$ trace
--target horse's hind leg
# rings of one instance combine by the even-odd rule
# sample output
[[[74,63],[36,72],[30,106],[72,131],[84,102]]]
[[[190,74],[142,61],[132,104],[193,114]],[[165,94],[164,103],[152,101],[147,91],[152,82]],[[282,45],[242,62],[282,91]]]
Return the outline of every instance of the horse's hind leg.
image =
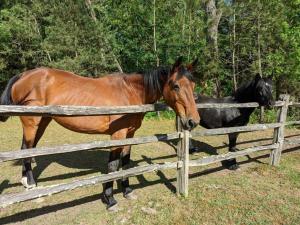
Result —
[[[229,142],[229,152],[236,152],[237,150],[236,146],[236,142],[238,135],[238,133],[230,133],[232,134],[228,134]],[[226,160],[225,160],[223,164],[224,166],[230,170],[235,170],[239,168],[239,166],[235,158],[232,159]]]
[[[23,127],[23,137],[21,149],[33,148],[35,147],[42,136],[46,128],[51,120],[51,118],[29,117],[21,117],[21,119]],[[23,185],[27,188],[31,188],[36,186],[36,184],[32,171],[31,162],[31,158],[25,158],[27,159],[23,159],[22,172],[22,179],[21,181]]]

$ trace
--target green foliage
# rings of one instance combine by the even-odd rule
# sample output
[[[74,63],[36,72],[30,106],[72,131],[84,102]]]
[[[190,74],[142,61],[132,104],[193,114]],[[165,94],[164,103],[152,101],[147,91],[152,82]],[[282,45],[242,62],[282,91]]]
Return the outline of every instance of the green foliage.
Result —
[[[195,57],[199,58],[199,65],[196,72],[197,78],[197,91],[209,95],[215,95],[216,78],[220,81],[222,95],[230,95],[233,90],[232,80],[233,68],[233,50],[235,50],[235,66],[238,85],[252,78],[258,71],[258,46],[260,47],[262,72],[263,76],[273,75],[275,80],[274,84],[277,97],[281,92],[288,92],[296,97],[300,96],[300,2],[296,0],[287,1],[279,0],[250,0],[218,1],[217,10],[223,12],[218,28],[218,57],[214,58],[214,50],[210,45],[208,39],[208,28],[212,21],[208,19],[203,2],[194,0],[146,1],[131,0],[127,1],[115,0],[100,1],[76,0],[51,1],[39,0],[1,0],[0,8],[0,83],[3,83],[16,74],[40,66],[54,67],[72,71],[85,76],[97,76],[118,70],[118,62],[125,72],[141,71],[157,65],[170,65],[178,56],[183,55],[187,61],[191,62]],[[233,28],[235,24],[236,40],[233,39]],[[261,40],[258,45],[258,34]]]
[[[264,113],[263,123],[273,123],[277,121],[277,109],[279,108],[273,108],[275,109],[266,110],[265,108]],[[260,109],[258,108],[253,112],[250,117],[250,122],[248,123],[255,124],[260,122]]]
[[[145,119],[148,120],[157,120],[164,119],[171,120],[175,120],[176,115],[174,111],[162,111],[161,113],[160,111],[158,115],[156,112],[149,112],[145,115]]]

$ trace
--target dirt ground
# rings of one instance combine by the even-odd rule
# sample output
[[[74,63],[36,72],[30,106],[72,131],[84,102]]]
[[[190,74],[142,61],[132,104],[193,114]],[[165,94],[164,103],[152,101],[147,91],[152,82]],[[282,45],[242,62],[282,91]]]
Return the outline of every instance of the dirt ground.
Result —
[[[144,174],[130,178],[130,182],[139,199],[131,201],[124,199],[120,191],[115,184],[116,199],[119,203],[120,211],[113,213],[108,212],[100,199],[102,190],[102,184],[81,188],[42,198],[13,205],[0,209],[0,224],[92,224],[222,224],[300,224],[300,146],[285,146],[279,167],[273,167],[269,165],[269,151],[252,154],[238,159],[241,167],[238,171],[228,171],[219,163],[201,167],[190,168],[189,197],[185,198],[176,196],[175,192],[176,180],[176,169]],[[109,150],[100,149],[98,150],[77,152],[37,157],[33,172],[37,178],[38,186],[44,186],[68,182],[104,173]],[[176,161],[174,146],[170,143],[153,143],[133,146],[131,166],[160,162]],[[79,134],[67,130],[52,122],[38,146],[53,146],[63,144],[78,143],[109,139],[109,136]],[[4,194],[25,191],[20,182],[21,170],[20,161],[0,163],[0,193]],[[16,150],[20,147],[22,132],[21,124],[16,117],[0,125],[0,151]],[[189,159],[195,159],[205,156],[227,152],[227,136],[214,136],[205,138],[195,138],[192,142],[202,150],[198,153],[191,155]],[[143,136],[161,133],[169,133],[175,131],[174,120],[150,120],[144,121],[141,128],[135,136]],[[272,130],[240,134],[238,140],[240,149],[272,142]],[[290,139],[300,139],[300,130],[295,128],[288,128],[285,135]]]

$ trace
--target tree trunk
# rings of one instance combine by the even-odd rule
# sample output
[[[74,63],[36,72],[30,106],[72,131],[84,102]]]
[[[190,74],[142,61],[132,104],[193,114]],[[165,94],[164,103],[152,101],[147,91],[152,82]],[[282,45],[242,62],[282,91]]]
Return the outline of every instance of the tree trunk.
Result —
[[[218,9],[217,9],[215,0],[207,0],[205,3],[205,9],[207,16],[207,23],[208,27],[207,32],[207,39],[210,46],[210,50],[212,53],[211,58],[211,62],[213,65],[214,69],[213,74],[213,78],[215,79],[216,85],[216,93],[217,97],[221,97],[221,90],[219,76],[218,72],[219,62],[218,41],[218,28],[219,24],[222,14],[222,10]]]
[[[191,34],[192,30],[191,32],[192,20],[192,13],[190,10],[189,15],[189,28],[188,43],[188,62],[190,61],[191,47]]]
[[[207,32],[208,37],[208,41],[212,44],[214,51],[213,55],[216,57],[218,57],[218,28],[220,20],[222,15],[222,11],[221,10],[216,8],[216,4],[215,0],[207,0],[206,3],[206,13],[208,17],[208,34]]]
[[[257,19],[257,49],[258,65],[258,71],[261,77],[262,77],[262,73],[261,56],[261,49],[260,34],[261,30],[260,32],[260,9],[261,5],[260,4],[260,0],[258,0],[258,7],[259,7]],[[264,108],[262,105],[260,108],[260,123],[264,123]]]
[[[258,65],[258,71],[261,77],[262,77],[262,72],[261,57],[261,49],[260,34],[260,15],[258,15],[257,22],[257,49]]]
[[[156,0],[153,0],[153,40],[154,44],[153,42],[155,57],[156,55],[156,65],[158,68],[159,64],[159,59],[157,51],[156,35]]]
[[[154,52],[156,59],[156,66],[159,67],[159,59],[157,51],[156,38],[156,0],[153,0],[153,44]],[[160,112],[158,111],[156,111],[156,113],[160,120]]]
[[[233,25],[232,36],[233,34],[232,40],[233,44],[232,42],[232,66],[233,80],[233,84],[235,92],[237,90],[237,86],[236,71],[236,65],[235,61],[236,53],[236,16],[235,9],[233,9]],[[234,0],[233,3],[234,5]]]

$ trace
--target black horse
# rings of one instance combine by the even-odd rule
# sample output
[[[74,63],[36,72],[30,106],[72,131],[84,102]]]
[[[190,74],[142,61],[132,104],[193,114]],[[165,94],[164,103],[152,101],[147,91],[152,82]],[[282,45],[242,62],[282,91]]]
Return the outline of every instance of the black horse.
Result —
[[[269,109],[274,103],[272,92],[272,77],[262,78],[258,73],[253,80],[244,84],[240,87],[230,96],[222,98],[214,98],[201,95],[196,96],[196,103],[239,103],[254,102],[258,102],[260,106],[264,106]],[[208,129],[226,127],[245,126],[249,121],[250,116],[254,109],[255,108],[228,108],[218,109],[212,108],[210,109],[199,109],[198,111],[201,119],[200,121],[200,125]],[[236,141],[239,133],[232,133],[228,134],[229,140],[229,151],[233,152],[237,150],[236,145]],[[235,159],[223,161],[223,165],[227,168],[231,170],[235,170],[239,167]],[[195,151],[195,148],[191,147],[191,152]]]

